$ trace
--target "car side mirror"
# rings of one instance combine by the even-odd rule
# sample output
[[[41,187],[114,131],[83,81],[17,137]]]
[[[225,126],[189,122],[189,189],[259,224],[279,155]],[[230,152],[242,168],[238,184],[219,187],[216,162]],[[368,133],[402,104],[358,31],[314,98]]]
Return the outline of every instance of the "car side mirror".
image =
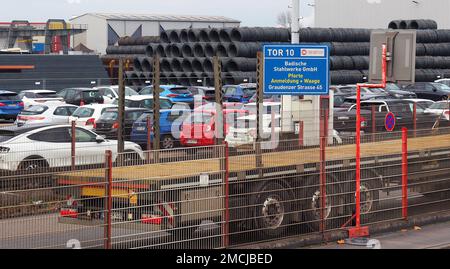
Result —
[[[98,135],[96,138],[96,142],[100,144],[101,143],[105,142],[105,138],[102,136]]]

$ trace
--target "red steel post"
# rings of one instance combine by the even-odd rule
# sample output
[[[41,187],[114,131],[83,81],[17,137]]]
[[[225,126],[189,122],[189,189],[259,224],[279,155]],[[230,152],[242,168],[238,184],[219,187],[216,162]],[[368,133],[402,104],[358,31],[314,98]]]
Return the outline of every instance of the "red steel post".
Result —
[[[72,136],[71,145],[71,169],[74,170],[75,170],[76,164],[76,122],[74,121],[72,121],[71,126],[71,132]]]
[[[301,121],[299,123],[299,147],[303,147],[304,145],[304,123],[305,122]]]
[[[107,208],[106,217],[105,238],[105,248],[107,249],[111,249],[112,247],[112,202],[113,204],[112,195],[112,169],[113,165],[112,158],[112,152],[110,151],[106,151],[106,166],[107,186],[106,190],[107,198]]]
[[[321,125],[320,132],[320,182],[321,204],[321,211],[320,209],[321,222],[320,229],[323,233],[326,229],[325,217],[326,213],[326,156],[327,132],[328,125],[327,122],[327,113],[325,109],[321,108],[321,117],[320,121]]]
[[[372,106],[372,142],[375,142],[376,138],[376,107],[374,106]]]
[[[404,220],[408,220],[408,129],[403,127],[402,132],[402,216]]]

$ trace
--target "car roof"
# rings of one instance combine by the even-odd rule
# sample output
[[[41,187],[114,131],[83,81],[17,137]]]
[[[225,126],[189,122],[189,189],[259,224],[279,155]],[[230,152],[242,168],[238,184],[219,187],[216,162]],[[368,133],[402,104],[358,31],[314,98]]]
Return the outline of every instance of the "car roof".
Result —
[[[98,91],[98,89],[94,88],[66,88],[62,90],[71,90],[86,91]]]
[[[3,134],[14,134],[15,136],[26,133],[32,131],[42,128],[47,127],[54,126],[56,125],[48,124],[26,124],[22,126],[18,126],[16,125],[0,128],[0,136]]]
[[[78,108],[104,108],[117,107],[117,105],[109,104],[89,104],[87,105],[81,106]]]
[[[26,92],[31,93],[56,93],[56,91],[50,90],[42,90],[36,89],[38,90],[25,90],[21,92],[28,93]]]
[[[149,109],[145,108],[133,108],[125,107],[125,112],[143,111],[145,112],[146,111],[150,111]],[[118,107],[112,107],[108,109],[114,110],[118,110]]]
[[[434,101],[427,99],[404,99],[404,100],[412,102],[433,102],[434,104]]]
[[[15,92],[3,90],[0,90],[0,94],[18,94]]]
[[[140,101],[148,99],[153,99],[153,95],[136,95],[132,96],[127,96],[125,99],[133,101]],[[161,100],[171,100],[168,98],[164,97],[160,97]]]

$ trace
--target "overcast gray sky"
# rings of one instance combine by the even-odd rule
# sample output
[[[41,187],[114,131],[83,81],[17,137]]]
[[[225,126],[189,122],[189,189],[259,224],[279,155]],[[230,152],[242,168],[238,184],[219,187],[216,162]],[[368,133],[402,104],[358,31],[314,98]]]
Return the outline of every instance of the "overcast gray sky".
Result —
[[[0,20],[8,22],[14,19],[24,19],[36,22],[41,21],[45,21],[49,18],[61,18],[68,19],[73,16],[79,15],[90,12],[130,13],[149,14],[173,14],[196,15],[219,15],[241,20],[243,26],[275,26],[277,16],[280,12],[288,10],[291,0],[41,0],[37,1],[25,0],[14,0],[12,1],[2,1],[2,10],[8,12],[2,12]],[[301,16],[306,17],[310,17],[313,13],[313,7],[306,5],[315,1],[313,0],[301,0],[302,4],[301,12]]]

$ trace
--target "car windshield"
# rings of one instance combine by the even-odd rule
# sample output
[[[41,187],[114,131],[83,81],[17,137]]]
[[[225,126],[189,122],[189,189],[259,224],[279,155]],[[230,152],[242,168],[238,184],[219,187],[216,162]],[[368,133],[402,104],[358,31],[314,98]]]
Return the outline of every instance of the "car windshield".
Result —
[[[437,109],[441,110],[445,109],[449,109],[450,105],[449,103],[445,102],[437,102],[439,103],[435,103],[428,108],[431,109]]]
[[[39,105],[34,105],[28,108],[28,109],[21,112],[22,115],[38,115],[43,114],[46,110],[47,112],[48,108],[47,106]]]
[[[435,103],[431,102],[425,101],[420,101],[416,103],[418,104],[416,105],[419,105],[424,108],[428,108]]]
[[[50,92],[39,92],[41,93],[36,93],[36,98],[58,98],[61,97],[56,94],[57,93]]]
[[[13,138],[14,138],[14,134],[10,133],[12,134],[0,134],[0,142],[5,142]]]
[[[444,84],[438,83],[432,83],[437,89],[446,91],[450,91],[450,87]]]
[[[170,89],[171,92],[177,94],[190,94],[192,93],[188,90],[189,89],[185,87],[182,87],[178,88],[174,88]]]
[[[20,97],[19,99],[18,94],[14,93],[4,93],[0,94],[0,100],[11,101],[15,101],[20,100]]]
[[[367,90],[375,94],[385,94],[385,90],[380,88],[371,88]]]
[[[137,120],[137,122],[146,122],[148,117],[150,117],[151,121],[153,121],[153,113],[147,112],[143,113]]]
[[[399,86],[395,84],[389,83],[387,85],[386,83],[386,88],[388,91],[393,90],[401,90]]]
[[[105,121],[114,121],[118,119],[118,111],[105,111],[107,112],[103,113],[99,119]]]
[[[128,96],[135,96],[140,94],[138,93],[134,90],[132,88],[126,87],[125,90],[125,95]]]
[[[94,114],[95,110],[92,108],[83,107],[79,108],[74,112],[72,116],[80,118],[86,118],[90,117]]]
[[[142,89],[139,93],[141,95],[152,95],[153,93],[153,87],[151,86],[147,87],[146,87]]]
[[[404,104],[392,104],[394,105],[389,105],[389,108],[391,112],[396,113],[401,113],[412,112],[411,106]]]
[[[253,96],[256,92],[256,88],[244,88],[243,91],[244,95],[249,96]]]
[[[84,99],[99,98],[100,96],[100,95],[99,91],[83,91],[83,97]]]

